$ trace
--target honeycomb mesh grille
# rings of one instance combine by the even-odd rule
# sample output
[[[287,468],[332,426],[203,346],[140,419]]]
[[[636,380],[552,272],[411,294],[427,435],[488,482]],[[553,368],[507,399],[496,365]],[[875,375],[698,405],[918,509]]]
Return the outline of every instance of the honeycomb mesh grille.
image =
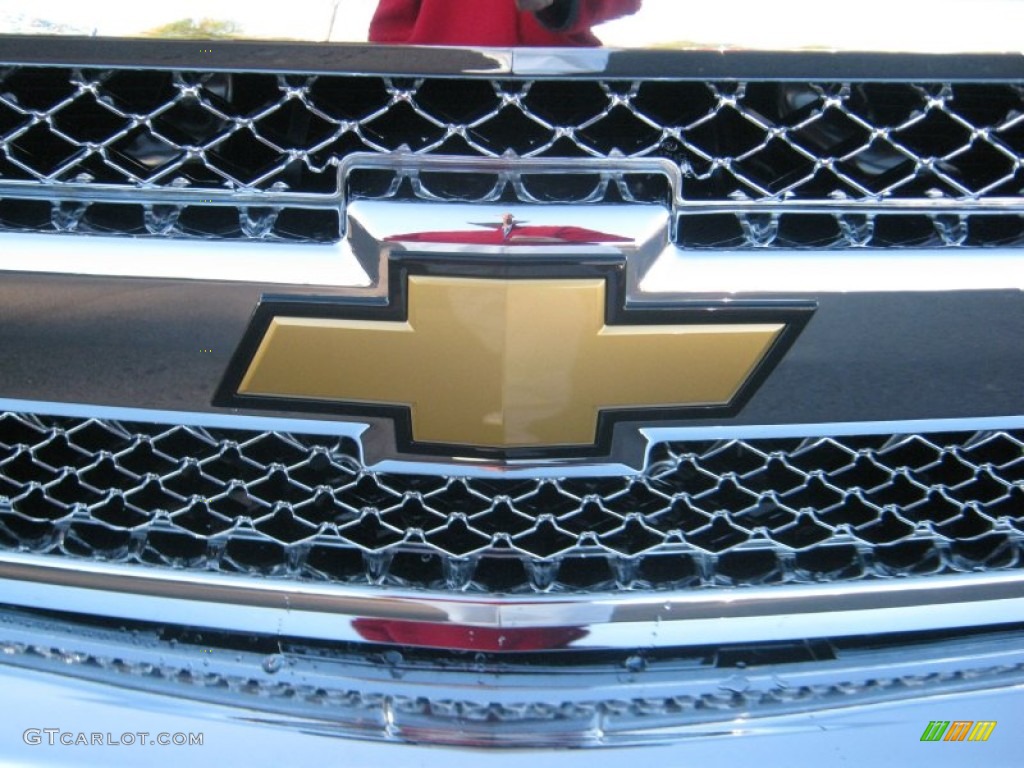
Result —
[[[689,81],[505,80],[107,70],[12,66],[0,70],[0,179],[47,185],[52,201],[31,203],[10,192],[0,204],[0,227],[8,229],[129,233],[162,236],[336,240],[339,223],[330,203],[299,205],[274,200],[284,192],[329,196],[337,191],[339,160],[356,152],[495,157],[665,157],[681,168],[684,200],[694,203],[829,204],[835,211],[787,214],[720,211],[681,217],[679,243],[691,247],[812,247],[1019,245],[1024,241],[1024,221],[1017,211],[1000,214],[857,211],[859,202],[975,204],[988,198],[1019,198],[1024,188],[1024,86],[1014,83],[705,82]],[[168,206],[61,199],[61,188],[95,189],[104,184],[176,190],[195,195],[195,203]],[[494,184],[429,187],[395,178],[349,190],[357,196],[421,195],[479,200]],[[251,191],[267,195],[268,205],[202,206],[203,191]],[[630,180],[629,199],[652,199],[651,180]],[[591,198],[571,185],[540,197],[569,201]]]
[[[655,447],[645,473],[633,478],[481,479],[375,473],[360,465],[353,445],[332,437],[7,414],[0,415],[0,546],[12,550],[289,578],[447,590],[515,593],[788,584],[1018,568],[1024,540],[1024,431],[661,443]]]

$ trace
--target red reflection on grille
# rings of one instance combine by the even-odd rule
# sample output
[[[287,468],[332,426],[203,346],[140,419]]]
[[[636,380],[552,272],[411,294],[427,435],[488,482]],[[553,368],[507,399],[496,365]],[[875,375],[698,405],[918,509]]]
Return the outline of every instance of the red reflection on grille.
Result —
[[[555,650],[568,647],[571,643],[587,635],[589,630],[577,627],[539,628],[489,628],[422,622],[360,618],[353,621],[352,626],[364,640],[381,643],[406,645],[416,647],[499,652]]]
[[[631,239],[582,227],[565,225],[528,225],[522,222],[517,222],[511,214],[506,214],[500,223],[485,223],[475,224],[483,229],[465,230],[413,232],[386,237],[386,241],[422,242],[456,244],[495,245],[582,245],[615,242],[631,242]]]

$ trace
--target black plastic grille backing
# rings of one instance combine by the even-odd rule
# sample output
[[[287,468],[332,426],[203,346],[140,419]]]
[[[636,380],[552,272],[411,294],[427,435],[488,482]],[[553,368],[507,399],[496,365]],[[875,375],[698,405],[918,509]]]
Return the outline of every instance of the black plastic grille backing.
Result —
[[[1018,245],[1024,241],[1021,215],[901,211],[899,203],[975,203],[990,198],[1019,198],[1024,188],[1024,86],[1018,83],[742,82],[471,79],[106,70],[11,66],[0,71],[0,180],[37,182],[53,188],[52,202],[33,207],[10,192],[0,207],[0,228],[207,237],[328,240],[338,238],[337,213],[274,203],[274,193],[296,192],[328,195],[337,191],[339,160],[355,152],[388,153],[403,149],[414,153],[491,157],[662,157],[677,164],[683,175],[683,198],[695,202],[839,205],[838,209],[814,213],[685,215],[680,225],[680,244],[691,247],[812,247]],[[61,188],[106,184],[192,190],[196,203],[169,207],[62,200]],[[426,195],[477,200],[472,183],[437,186],[371,183],[349,190],[355,196]],[[202,207],[202,190],[258,191],[267,195],[268,205]],[[642,200],[657,196],[646,180],[628,183],[627,197]],[[570,186],[540,197],[571,201],[583,194]],[[892,210],[858,213],[857,203],[892,203]]]
[[[644,473],[634,478],[473,479],[375,473],[360,465],[354,446],[333,437],[7,414],[0,415],[0,548],[78,557],[350,583],[395,585],[436,590],[517,593],[619,589],[668,589],[823,582],[1019,568],[1024,544],[1024,431],[714,441],[658,444]]]

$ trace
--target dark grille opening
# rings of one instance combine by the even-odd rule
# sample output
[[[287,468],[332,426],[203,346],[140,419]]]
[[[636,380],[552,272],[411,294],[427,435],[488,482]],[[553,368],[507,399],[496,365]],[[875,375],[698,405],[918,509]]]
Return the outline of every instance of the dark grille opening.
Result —
[[[647,585],[652,585],[678,588],[695,586],[699,584],[699,569],[693,557],[685,555],[649,555],[639,560],[637,572],[637,577]]]
[[[147,538],[146,545],[139,556],[141,562],[152,564],[191,568],[203,568],[208,561],[207,556],[208,545],[205,538],[185,533],[178,533],[166,531],[156,531]]]
[[[598,556],[574,556],[564,558],[559,565],[558,574],[558,581],[570,589],[587,591],[613,588],[615,582],[614,573],[607,558]]]
[[[126,557],[131,540],[130,532],[101,524],[75,523],[70,528],[65,536],[64,545],[69,554],[81,556],[100,557],[107,559],[120,559]]]
[[[890,570],[893,575],[923,575],[942,572],[944,565],[941,551],[935,542],[927,541],[910,541],[878,547],[874,554],[878,565]]]
[[[480,559],[473,571],[473,583],[481,590],[492,593],[503,593],[521,591],[524,584],[530,584],[530,579],[522,559],[511,557],[493,556]]]
[[[60,532],[50,524],[17,515],[1,515],[0,520],[0,537],[5,545],[13,549],[18,549],[22,547],[39,548],[52,547]],[[88,552],[86,556],[91,556],[95,553]]]
[[[339,542],[333,544],[315,545],[311,547],[307,555],[306,564],[312,575],[334,581],[352,582],[365,579],[365,567],[362,555],[358,550],[344,548]],[[403,561],[399,560],[400,569]]]
[[[1022,553],[1012,537],[998,534],[980,536],[976,539],[967,541],[955,541],[950,546],[951,558],[956,566],[961,566],[966,563],[979,563],[984,568],[994,569],[1005,568],[1017,568],[1021,566],[1022,560]]]
[[[871,570],[866,567],[857,548],[850,545],[838,545],[829,547],[812,548],[794,553],[793,568],[811,582],[855,580],[869,574]]]
[[[282,239],[299,240],[307,240],[315,242],[330,242],[338,239],[340,230],[339,212],[332,210],[306,210],[293,208],[283,210],[278,214],[275,224],[275,229]]]
[[[443,584],[444,567],[441,555],[433,554],[409,552],[399,552],[394,555],[389,566],[389,575],[401,583],[426,586],[434,588]],[[515,583],[522,583],[522,579],[518,578]]]
[[[284,570],[284,557],[286,550],[280,543],[248,536],[244,538],[236,538],[227,542],[225,549],[224,558],[225,563],[241,571],[256,573],[272,573]]]
[[[776,552],[751,550],[726,553],[719,558],[717,564],[717,569],[729,583],[763,584],[781,580],[783,573],[783,569]]]

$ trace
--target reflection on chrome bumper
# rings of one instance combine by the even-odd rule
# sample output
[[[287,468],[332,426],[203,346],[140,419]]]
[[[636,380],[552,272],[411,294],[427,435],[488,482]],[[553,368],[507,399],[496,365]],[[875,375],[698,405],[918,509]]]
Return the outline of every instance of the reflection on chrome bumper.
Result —
[[[122,566],[37,555],[1,553],[0,579],[7,601],[28,607],[79,612],[118,619],[164,622],[214,629],[357,642],[500,652],[562,649],[651,648],[733,642],[758,642],[1006,624],[1024,622],[1024,579],[1019,572],[995,573],[808,586],[730,589],[666,593],[599,593],[521,597],[487,597],[350,586],[275,581],[134,566]]]
[[[521,766],[524,754],[481,753],[460,748],[425,748],[403,744],[355,740],[339,743],[329,725],[312,732],[307,721],[297,717],[261,716],[253,711],[144,692],[118,689],[98,683],[0,665],[0,686],[19,706],[5,718],[0,758],[4,764],[66,766],[137,766],[141,760],[152,766],[180,766],[184,760],[200,764],[231,764],[238,759],[240,745],[246,745],[246,764],[253,767],[291,765],[300,753],[305,761],[338,762],[342,748],[346,766],[410,765],[438,768],[467,765]],[[755,723],[739,715],[715,727],[699,726],[679,730],[679,744],[655,750],[615,749],[601,752],[600,765],[609,768],[632,768],[638,758],[658,758],[664,765],[742,765],[756,752],[760,768],[792,767],[794,754],[827,755],[831,764],[874,765],[927,765],[941,768],[964,765],[966,749],[987,766],[1014,766],[1018,762],[1010,727],[1019,715],[1021,687],[1005,688],[815,714],[769,718]],[[22,732],[32,727],[62,727],[68,730],[119,734],[124,731],[203,732],[203,747],[110,747],[30,746],[23,743]],[[918,740],[928,722],[937,718],[989,719],[1000,722],[987,744],[924,744]],[[585,768],[594,764],[594,754],[586,750],[562,750],[530,753],[528,759],[536,768]]]
[[[991,710],[968,705],[974,695],[1005,698],[1024,690],[1024,637],[1019,628],[952,635],[885,636],[814,643],[703,646],[669,653],[583,654],[567,667],[561,655],[498,657],[482,654],[447,654],[442,665],[431,655],[299,642],[278,636],[266,638],[191,633],[155,625],[111,629],[7,612],[0,623],[0,673],[10,677],[13,668],[57,675],[51,681],[68,689],[90,680],[99,692],[117,690],[117,701],[152,706],[159,696],[176,696],[178,713],[220,704],[227,720],[255,720],[302,732],[361,740],[492,747],[571,748],[669,744],[698,737],[774,734],[802,735],[874,708],[877,722],[887,719],[882,713],[929,702],[938,709],[901,735],[900,742],[915,743],[929,720],[999,720]],[[76,731],[88,729],[81,721],[53,722],[44,725],[28,721],[22,727],[54,727]],[[134,717],[120,720],[125,731],[144,730]],[[159,731],[197,731],[164,723]]]

